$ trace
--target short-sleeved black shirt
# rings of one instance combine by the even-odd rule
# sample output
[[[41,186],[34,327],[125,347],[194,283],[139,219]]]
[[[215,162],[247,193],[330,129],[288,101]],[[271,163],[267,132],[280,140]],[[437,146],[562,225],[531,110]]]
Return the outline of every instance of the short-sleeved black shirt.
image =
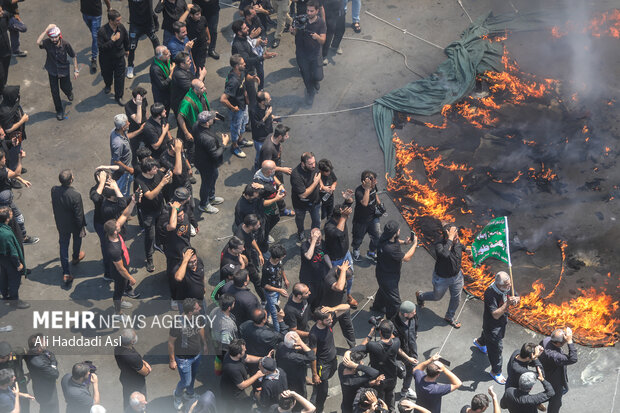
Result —
[[[301,246],[301,258],[300,273],[299,278],[301,283],[310,284],[320,283],[328,268],[324,260],[324,253],[322,244],[315,245],[314,253],[310,260],[306,259],[305,254],[309,251],[311,240],[305,240]]]
[[[248,374],[245,365],[242,360],[236,361],[231,359],[229,354],[226,354],[223,361],[220,387],[223,399],[225,400],[241,398],[244,396],[244,391],[239,389],[237,386],[248,378]]]
[[[239,76],[231,69],[226,79],[225,88],[224,92],[228,97],[229,101],[233,106],[237,106],[241,110],[245,110],[246,105],[245,94],[245,74],[243,71]]]
[[[152,153],[152,157],[157,160],[160,159],[161,155],[165,149],[166,145],[165,142],[165,138],[157,149],[152,148],[154,144],[157,143],[162,133],[162,124],[155,121],[152,117],[147,120],[144,128],[141,135],[145,146],[150,149]]]
[[[141,212],[147,215],[159,215],[163,207],[164,203],[163,190],[153,199],[149,199],[143,196],[139,205]],[[153,178],[148,178],[142,174],[138,174],[135,178],[135,181],[144,194],[153,190],[161,183],[164,175],[161,171],[157,171]]]
[[[285,315],[284,320],[285,323],[290,329],[295,328],[301,331],[308,331],[308,323],[310,319],[310,307],[308,304],[307,300],[303,300],[299,303],[294,302],[291,295],[288,300],[284,308]]]
[[[177,188],[182,187],[188,188],[188,190],[191,190],[191,185],[189,181],[189,168],[188,168],[185,156],[185,151],[182,151],[181,155],[182,159],[181,161],[182,169],[180,175],[173,174],[170,190],[172,191]],[[161,166],[172,171],[174,170],[176,159],[176,154],[169,154],[167,150],[163,150],[160,156],[159,160]]]
[[[177,299],[182,300],[186,298],[194,298],[200,300],[204,299],[205,292],[204,275],[204,265],[202,260],[198,257],[198,263],[195,271],[192,271],[189,266],[186,267],[186,271],[184,279],[180,284],[180,289],[177,287]],[[182,262],[180,262],[173,268],[173,274],[176,274]]]
[[[316,324],[309,332],[309,348],[316,348],[316,357],[318,362],[330,362],[336,358],[337,352],[334,340],[333,332],[331,327],[327,327],[323,329],[318,328]]]
[[[172,337],[176,337],[174,348],[174,354],[178,357],[190,358],[200,354],[202,347],[202,340],[200,334],[201,327],[203,323],[195,317],[193,318],[188,316],[185,325],[181,327],[171,327],[169,335]],[[184,321],[186,320],[184,316]]]
[[[244,250],[242,254],[246,256],[251,263],[255,263],[254,260],[256,252],[252,244],[253,241],[256,240],[256,235],[252,232],[247,233],[243,230],[242,226],[238,226],[237,231],[236,230],[235,235],[244,242]]]
[[[376,272],[377,276],[393,276],[400,277],[402,261],[405,254],[401,249],[401,243],[397,240],[394,242],[388,242],[379,247],[377,254],[377,263]]]
[[[266,260],[262,268],[261,286],[264,288],[267,285],[277,288],[282,288],[283,280],[283,271],[281,263],[276,264],[272,264],[270,260]]]
[[[159,224],[163,227],[163,231],[166,235],[163,241],[165,254],[167,258],[180,259],[182,258],[183,251],[185,248],[190,246],[190,221],[188,211],[184,211],[183,218],[180,220],[177,212],[177,224],[176,228],[169,232],[166,228],[170,218],[171,206],[167,205],[163,209],[159,219]]]
[[[102,0],[80,0],[80,9],[81,13],[86,15],[95,17],[102,16]]]
[[[499,319],[495,319],[492,315],[492,312],[496,310],[504,304],[504,300],[502,294],[497,293],[493,287],[490,286],[485,290],[484,297],[483,329],[488,332],[497,334],[504,329],[507,323],[507,315],[505,312]]]
[[[328,175],[326,176],[322,174],[321,175],[321,180],[323,185],[326,186],[330,186],[335,182],[337,181],[337,177],[333,171]],[[321,198],[327,193],[321,191],[321,192]],[[330,195],[333,196],[333,194]]]
[[[321,304],[326,306],[333,307],[346,302],[347,295],[346,288],[343,288],[343,291],[336,291],[331,288],[333,284],[337,282],[340,272],[337,266],[333,266],[327,273],[324,278],[323,289],[322,302]]]
[[[259,166],[266,160],[271,160],[275,162],[277,166],[281,166],[281,143],[277,144],[273,143],[272,139],[268,137],[265,141],[259,152]]]
[[[193,4],[197,5],[201,8],[203,16],[208,16],[212,15],[216,13],[220,10],[220,4],[219,0],[193,0]]]
[[[44,67],[50,75],[61,77],[68,77],[70,74],[70,61],[67,57],[74,58],[75,56],[75,52],[69,42],[63,39],[60,42],[60,46],[55,45],[49,38],[45,38],[39,47],[45,50],[47,54]]]
[[[241,267],[241,262],[240,264],[239,256],[236,256],[230,253],[228,244],[227,243],[221,253],[220,265],[220,269],[229,264],[231,264],[237,269]],[[223,279],[222,277],[221,280]]]
[[[141,107],[142,116],[141,118],[142,122],[139,124],[133,120],[131,116],[137,113],[137,106],[135,102],[131,98],[125,105],[125,112],[127,117],[130,124],[129,128],[129,132],[133,132],[139,129],[141,125],[147,121],[147,113],[148,101],[145,97],[143,99]],[[131,139],[142,139],[142,134],[139,136],[137,136]]]
[[[144,28],[148,28],[152,27],[153,23],[153,16],[152,18],[153,11],[151,8],[151,0],[129,0],[128,7],[129,5],[129,21],[131,25],[135,25]]]
[[[117,262],[122,260],[123,265],[126,269],[128,265],[127,257],[124,252],[122,246],[120,239],[117,241],[112,241],[108,240],[106,244],[107,253],[109,258],[113,262]],[[113,276],[112,278],[118,279],[123,278],[114,264],[110,266]]]
[[[11,190],[12,187],[8,177],[8,167],[4,167],[0,169],[0,191],[9,190]]]
[[[122,384],[134,388],[144,388],[146,381],[144,376],[137,372],[143,368],[143,357],[133,348],[129,348],[122,346],[117,346],[114,350],[114,354],[116,362],[120,370],[120,375],[119,379]]]
[[[172,2],[165,0],[163,2],[163,9],[162,14],[163,16],[162,29],[171,33],[173,33],[173,23],[179,20],[186,10],[187,6],[185,0],[175,0]]]
[[[324,229],[325,235],[325,251],[332,260],[338,260],[344,258],[348,251],[350,245],[349,240],[347,224],[345,223],[344,229],[342,232],[337,226],[337,222],[335,218],[331,218],[325,225]]]
[[[297,209],[305,209],[309,208],[309,204],[318,204],[320,200],[319,185],[317,184],[312,192],[308,196],[307,198],[302,200],[300,197],[313,182],[314,176],[320,172],[316,169],[309,171],[305,170],[300,163],[291,173],[290,179],[292,190],[292,194],[291,196],[293,207]]]
[[[186,18],[187,31],[187,35],[189,39],[195,39],[194,43],[193,50],[198,50],[206,48],[208,44],[207,41],[206,29],[208,26],[207,21],[205,16],[201,16],[199,20],[194,20],[191,15]]]
[[[367,206],[363,206],[361,202],[364,196],[365,190],[362,185],[361,185],[356,188],[355,193],[355,205],[353,217],[353,222],[363,223],[371,220],[374,218],[376,209],[376,186],[371,189],[369,195],[369,200]]]
[[[311,37],[311,33],[316,33],[320,35],[326,34],[326,25],[324,21],[321,17],[318,17],[314,23],[307,23],[305,31],[297,31],[295,38],[296,49],[297,53],[301,53],[305,56],[310,58],[319,56],[321,52],[322,46],[319,42]]]

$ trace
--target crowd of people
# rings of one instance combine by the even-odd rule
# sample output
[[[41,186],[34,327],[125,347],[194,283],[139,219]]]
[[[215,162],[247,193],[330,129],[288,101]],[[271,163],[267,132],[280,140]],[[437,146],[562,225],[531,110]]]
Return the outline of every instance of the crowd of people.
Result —
[[[462,327],[456,315],[463,286],[461,256],[465,250],[455,226],[448,224],[435,248],[436,262],[432,277],[433,291],[416,293],[416,303],[401,299],[399,288],[402,264],[412,259],[419,243],[415,233],[403,235],[396,220],[380,224],[385,211],[377,190],[377,172],[363,170],[357,188],[340,190],[332,162],[304,151],[297,166],[284,166],[282,157],[291,129],[274,116],[270,94],[265,89],[265,59],[275,58],[285,31],[294,35],[297,62],[309,105],[319,90],[328,53],[343,54],[340,44],[345,30],[346,0],[240,0],[238,16],[232,24],[233,39],[225,84],[219,101],[227,113],[215,112],[206,94],[206,59],[220,60],[217,48],[220,0],[159,0],[129,0],[129,29],[124,27],[122,15],[105,0],[107,22],[102,24],[103,0],[80,0],[80,12],[92,36],[89,73],[101,72],[105,89],[125,111],[115,115],[109,139],[111,163],[96,167],[89,197],[93,204],[93,226],[99,238],[103,279],[113,283],[113,316],[122,321],[139,295],[130,267],[138,268],[126,245],[127,221],[135,213],[144,236],[144,268],[149,274],[159,270],[166,273],[171,310],[183,315],[188,324],[170,329],[168,339],[169,368],[179,373],[170,409],[195,413],[220,411],[323,412],[334,374],[338,376],[342,412],[440,412],[442,398],[463,385],[438,353],[424,361],[418,359],[418,311],[427,301],[440,300],[449,289],[450,301],[444,318],[447,326]],[[507,274],[500,271],[485,293],[482,333],[472,344],[489,358],[492,380],[507,387],[501,400],[492,389],[476,395],[461,413],[499,412],[502,407],[513,413],[544,411],[558,413],[567,387],[566,366],[578,361],[570,328],[559,329],[539,344],[525,343],[507,362],[507,377],[502,376],[502,342],[510,308],[519,304]],[[15,203],[12,190],[30,186],[22,164],[28,117],[20,106],[19,87],[6,85],[11,56],[26,57],[19,45],[19,33],[25,30],[14,0],[4,0],[0,9],[0,138],[0,291],[5,302],[19,310],[31,305],[18,297],[21,278],[28,275],[24,245],[37,243],[38,237],[26,234],[25,219]],[[0,413],[28,412],[34,399],[43,413],[59,412],[58,378],[68,413],[105,412],[107,395],[101,395],[95,366],[84,363],[61,367],[39,333],[32,335],[24,348],[0,341]],[[212,291],[205,281],[205,261],[191,239],[200,231],[197,218],[201,214],[217,214],[224,198],[216,195],[216,185],[226,149],[235,157],[246,158],[245,148],[254,148],[254,173],[235,204],[231,233],[219,260],[219,283]],[[74,186],[74,171],[65,168],[58,174],[59,184],[51,189],[53,213],[58,232],[63,288],[72,289],[74,268],[86,257],[81,245],[87,227],[82,196]],[[57,25],[51,23],[37,38],[38,47],[44,50],[53,103],[59,122],[66,118],[60,92],[73,101],[72,77],[80,76],[76,53]],[[149,411],[146,380],[153,368],[134,347],[139,337],[135,330],[124,329],[114,353],[126,412]],[[360,343],[353,326],[355,263],[365,261],[375,266],[377,285],[368,334]],[[135,51],[142,35],[150,39],[154,55],[148,70],[153,103],[149,104],[145,87],[136,86],[124,102],[125,79],[135,77]],[[272,235],[282,217],[294,217],[301,264],[298,276],[284,271],[287,248]],[[217,387],[198,396],[193,384],[201,368],[220,376]],[[337,323],[348,348],[339,359],[333,329]],[[352,0],[353,30],[360,33],[360,0]],[[208,311],[214,323],[204,327],[192,321]],[[165,268],[156,269],[153,257],[157,250],[165,255]],[[213,124],[228,118],[228,133],[216,133]],[[540,381],[545,391],[531,395],[535,381]],[[360,251],[367,234],[370,242],[365,256]],[[216,353],[212,366],[205,356]]]

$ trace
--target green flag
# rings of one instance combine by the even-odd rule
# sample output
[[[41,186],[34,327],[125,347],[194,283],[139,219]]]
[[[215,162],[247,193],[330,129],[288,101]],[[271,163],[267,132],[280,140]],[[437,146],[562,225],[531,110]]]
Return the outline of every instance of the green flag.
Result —
[[[508,233],[508,224],[507,217],[499,217],[490,221],[475,238],[472,244],[471,249],[472,257],[476,267],[487,258],[492,257],[511,265],[509,250]]]

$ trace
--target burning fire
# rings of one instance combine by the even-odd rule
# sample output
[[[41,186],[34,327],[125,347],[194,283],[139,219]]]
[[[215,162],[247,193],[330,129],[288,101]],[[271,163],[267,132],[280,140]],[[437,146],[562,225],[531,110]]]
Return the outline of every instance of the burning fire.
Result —
[[[551,33],[552,37],[558,39],[565,36],[570,32],[576,32],[590,35],[597,38],[604,37],[620,38],[620,9],[613,9],[615,10],[608,11],[592,18],[588,24],[575,24],[574,22],[568,21],[565,25],[564,30],[557,26],[556,26],[551,29]]]

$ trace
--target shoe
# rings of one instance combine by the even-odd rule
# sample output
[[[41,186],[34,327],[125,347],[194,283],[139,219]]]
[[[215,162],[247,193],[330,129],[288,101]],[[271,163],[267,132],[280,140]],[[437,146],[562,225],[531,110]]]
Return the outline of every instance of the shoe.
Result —
[[[305,232],[302,231],[297,234],[298,240],[301,244],[302,243],[306,240],[306,237]]]
[[[536,406],[538,411],[545,412],[547,411],[547,409],[545,405],[544,404],[540,404]]]
[[[181,410],[183,406],[183,400],[182,398],[177,396],[173,393],[173,400],[174,408],[177,410]]]
[[[171,298],[170,305],[171,310],[176,311],[178,311],[178,302]]]
[[[195,237],[197,233],[197,232],[194,226],[190,224],[190,235],[191,237]]]
[[[126,309],[132,308],[133,306],[133,304],[131,302],[127,301],[121,301],[121,308]]]
[[[219,209],[215,207],[210,204],[208,204],[205,206],[199,205],[198,208],[201,212],[212,214],[215,214],[219,212]]]
[[[220,56],[216,51],[212,50],[213,51],[209,51],[208,55],[216,60],[219,60]]]
[[[71,264],[74,265],[78,264],[81,261],[85,258],[85,253],[84,251],[80,251],[77,259],[72,259]]]
[[[197,395],[194,393],[190,394],[184,393],[182,397],[184,401],[190,402],[189,403],[190,405],[197,399]]]
[[[154,270],[155,268],[152,260],[147,260],[146,264],[146,268],[147,272],[151,273],[155,271]]]
[[[414,389],[409,388],[407,389],[402,389],[400,393],[401,398],[406,398],[412,400],[417,400],[417,395]]]
[[[444,318],[444,322],[445,321],[454,328],[456,329],[460,329],[461,327],[461,323],[452,319]]]
[[[377,256],[376,252],[368,251],[366,255],[367,258],[376,263],[377,257]]]
[[[71,103],[74,99],[74,95],[75,94],[71,93],[67,96],[67,98]]]
[[[123,107],[126,105],[122,102],[121,98],[116,98],[115,96],[115,101],[119,106]]]
[[[10,181],[11,187],[14,189],[21,189],[23,187],[21,183],[18,181],[14,179],[13,179],[11,180]]]
[[[104,89],[104,94],[109,94],[111,91],[111,87],[105,86]]]
[[[336,51],[336,52],[338,55],[342,55],[343,53],[343,49],[340,47],[338,47]]]
[[[17,57],[26,57],[28,53],[29,52],[25,51],[18,50],[17,52],[13,53],[12,52],[12,56]]]
[[[357,250],[353,250],[352,255],[354,261],[361,261],[361,258],[359,250],[355,249]]]
[[[132,79],[134,76],[134,67],[132,66],[128,66],[126,72],[126,76],[128,79]]]
[[[318,81],[316,81],[314,85],[315,90],[318,92],[320,89],[320,82]]]
[[[360,33],[361,31],[361,26],[359,22],[354,22],[353,24],[352,22],[352,27],[355,33]]]
[[[21,173],[22,175],[28,172],[28,170],[26,168],[22,167]]]
[[[246,158],[247,155],[238,147],[236,147],[232,149],[233,156],[234,155],[240,158]]]
[[[110,282],[114,281],[114,279],[107,275],[104,275],[103,278],[103,280]]]
[[[480,345],[477,340],[477,338],[473,340],[473,344],[484,354],[487,354],[487,347],[485,346]]]
[[[357,309],[358,305],[357,299],[356,301],[351,295],[348,295],[347,298],[347,302],[350,306],[353,309]]]
[[[275,243],[275,239],[270,235],[268,235],[268,239],[267,240],[268,244],[272,244]]]
[[[90,74],[95,74],[97,71],[97,64],[96,59],[91,59],[90,66]]]
[[[20,299],[16,299],[18,300],[10,300],[9,304],[14,307],[18,309],[26,309],[30,307],[31,305],[28,303]]]
[[[209,204],[214,205],[218,205],[223,203],[224,202],[224,198],[215,196],[217,197],[215,197],[209,201]]]
[[[416,297],[417,305],[421,308],[423,308],[425,304],[424,300],[421,299],[422,291],[417,291],[416,293]]]
[[[63,280],[64,286],[69,289],[74,279],[70,274],[63,274]]]
[[[252,140],[245,140],[245,139],[237,143],[241,147],[252,147],[254,143],[254,141]]]
[[[114,321],[117,321],[123,323],[125,320],[130,321],[129,316],[128,316],[124,314],[114,314],[112,317]],[[121,302],[121,307],[123,307],[123,303],[125,302]]]
[[[197,182],[196,178],[193,176],[191,176],[189,180],[191,184],[196,184]]]
[[[154,244],[153,249],[163,254],[165,254],[165,253],[162,246],[157,244]]]
[[[313,104],[314,98],[314,94],[308,93],[306,93],[305,98],[305,104],[308,106],[312,106]]]
[[[65,116],[65,115],[64,111],[60,111],[62,112],[57,112],[56,115],[57,120],[60,121],[64,120]]]
[[[285,208],[280,214],[280,216],[295,216],[295,211],[287,208]]]
[[[278,47],[279,47],[280,43],[280,39],[274,39],[274,42],[273,40],[271,48],[274,49]]]
[[[39,242],[39,238],[35,236],[26,236],[25,238],[24,236],[23,243],[26,244],[35,244]]]
[[[322,64],[323,62],[323,66],[327,66],[328,64],[328,59],[326,58],[324,58]]]
[[[500,373],[499,373],[496,375],[493,374],[493,372],[489,372],[490,375],[493,379],[496,382],[501,385],[505,385],[506,381],[505,377]]]
[[[130,298],[135,299],[139,297],[140,295],[140,293],[136,293],[133,289],[131,290],[127,290],[123,292],[123,295]]]

